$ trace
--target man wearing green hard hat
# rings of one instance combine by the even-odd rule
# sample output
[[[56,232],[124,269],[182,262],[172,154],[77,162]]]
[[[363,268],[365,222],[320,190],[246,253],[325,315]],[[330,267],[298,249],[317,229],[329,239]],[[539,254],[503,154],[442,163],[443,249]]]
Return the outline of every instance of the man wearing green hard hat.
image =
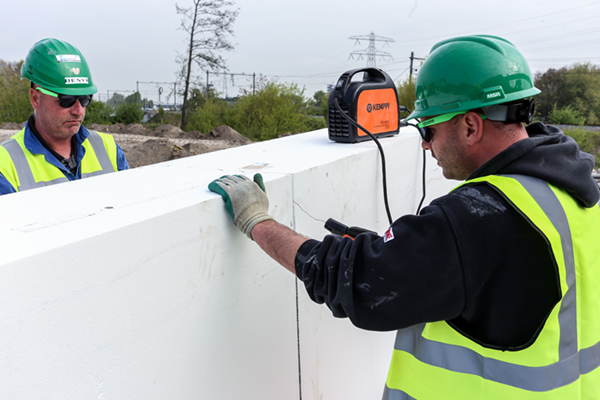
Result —
[[[88,64],[79,50],[67,42],[55,39],[45,39],[38,42],[31,48],[21,69],[21,78],[31,80],[30,99],[34,110],[23,130],[0,145],[0,194],[12,193],[127,169],[129,167],[123,152],[111,135],[88,130],[82,125],[87,107],[98,90],[94,84]]]
[[[598,186],[591,175],[594,157],[580,151],[577,143],[554,126],[531,122],[536,93],[527,61],[511,42],[494,36],[478,35],[448,39],[435,44],[417,76],[415,109],[407,119],[417,119],[423,148],[431,151],[446,177],[464,181],[447,195],[434,200],[417,215],[405,215],[394,222],[383,236],[364,232],[353,238],[329,235],[318,241],[303,236],[274,221],[268,211],[268,201],[261,177],[225,176],[210,183],[209,189],[221,195],[236,225],[268,254],[302,280],[312,300],[327,304],[336,317],[348,317],[357,327],[377,331],[398,330],[383,399],[486,399],[600,399],[600,215]]]

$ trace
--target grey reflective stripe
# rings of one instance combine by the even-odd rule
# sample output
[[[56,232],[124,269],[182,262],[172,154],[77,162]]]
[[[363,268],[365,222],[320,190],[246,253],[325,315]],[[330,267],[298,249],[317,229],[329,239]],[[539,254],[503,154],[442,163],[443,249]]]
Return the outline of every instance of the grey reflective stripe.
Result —
[[[559,324],[561,332],[558,362],[542,367],[529,367],[510,363],[491,358],[487,358],[468,348],[429,340],[421,337],[425,324],[398,331],[395,346],[396,350],[408,352],[424,363],[457,372],[477,375],[486,379],[529,391],[547,391],[562,387],[578,380],[581,375],[591,372],[600,366],[600,342],[588,348],[577,351],[577,313],[575,299],[575,270],[572,241],[567,217],[559,200],[546,182],[533,178],[522,176],[509,176],[520,182],[541,207],[561,236],[565,263],[567,281],[569,288],[562,301],[559,313]]]
[[[96,171],[89,173],[82,173],[82,178],[89,178],[95,176],[102,175],[108,173],[115,172],[101,136],[95,131],[89,131],[90,133],[87,140],[89,141],[96,155],[96,157],[101,167],[101,170]]]
[[[384,400],[417,400],[412,397],[408,395],[404,392],[400,390],[387,388],[387,384],[384,389],[384,392],[382,398]]]
[[[17,172],[19,180],[19,187],[14,189],[18,191],[27,190],[41,187],[66,182],[69,180],[65,177],[58,178],[54,180],[45,182],[36,182],[33,176],[32,170],[22,148],[16,140],[11,139],[4,142],[2,145],[6,149],[9,154]]]
[[[524,187],[543,210],[559,233],[561,238],[561,245],[563,250],[564,260],[568,290],[563,297],[559,314],[560,336],[559,355],[559,359],[562,360],[577,353],[577,337],[576,282],[573,246],[568,220],[565,212],[560,202],[547,183],[539,179],[521,175],[505,175],[518,181]]]
[[[487,358],[470,349],[455,345],[433,341],[420,337],[425,324],[403,330],[398,332],[395,349],[409,353],[422,362],[428,364],[456,372],[480,376],[486,379],[518,388],[531,391],[548,391],[564,386],[577,380],[579,376],[590,372],[597,368],[600,361],[600,342],[589,348],[583,349],[571,357],[543,367],[529,367],[505,362],[491,358]],[[415,348],[415,340],[419,340],[419,346]]]

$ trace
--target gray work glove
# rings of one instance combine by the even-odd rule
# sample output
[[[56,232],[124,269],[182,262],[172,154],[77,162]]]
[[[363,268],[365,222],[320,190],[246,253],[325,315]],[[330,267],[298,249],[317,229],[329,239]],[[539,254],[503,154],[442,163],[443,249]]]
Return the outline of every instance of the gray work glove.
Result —
[[[265,221],[274,219],[268,214],[269,201],[265,193],[265,188],[261,174],[254,174],[254,181],[242,175],[227,175],[213,181],[208,186],[209,190],[213,192],[221,195],[228,211],[237,227],[252,240],[251,230],[258,223]]]

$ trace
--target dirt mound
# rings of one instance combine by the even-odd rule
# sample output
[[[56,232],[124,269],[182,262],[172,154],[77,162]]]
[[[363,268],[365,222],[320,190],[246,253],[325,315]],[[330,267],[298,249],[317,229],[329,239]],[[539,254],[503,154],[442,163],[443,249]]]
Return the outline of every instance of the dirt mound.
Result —
[[[114,134],[123,133],[128,133],[126,125],[120,123],[111,125],[107,125],[95,124],[93,123],[88,125],[84,124],[87,129],[96,131],[101,132]]]
[[[21,130],[25,126],[26,122],[20,123],[9,122],[5,122],[5,123],[0,124],[0,129],[5,130]]]
[[[168,140],[164,139],[150,139],[143,142],[122,146],[129,164],[133,168],[157,163],[170,160],[173,146],[168,143]]]
[[[177,144],[173,142],[173,139],[165,138],[153,138],[135,143],[122,142],[120,144],[125,154],[130,167],[135,168],[167,161],[182,158],[206,153],[227,148],[234,147],[230,144],[210,145],[214,142],[208,142],[203,143],[199,141]]]
[[[188,138],[186,132],[175,126],[167,124],[168,125],[162,125],[158,127],[149,134],[156,137],[171,138]]]
[[[106,133],[109,132],[109,128],[113,125],[105,125],[97,124],[93,123],[93,124],[86,125],[84,124],[85,127],[89,130]]]
[[[121,133],[134,134],[147,136],[151,134],[152,130],[147,127],[143,125],[139,124],[130,124],[125,127],[121,132]]]
[[[191,131],[187,132],[188,137],[194,139],[206,139],[206,136],[200,132],[198,131]]]
[[[108,125],[91,124],[85,125],[86,129],[113,134],[116,142],[122,149],[131,168],[139,167],[171,160],[239,146],[251,143],[251,141],[228,126],[220,126],[206,135],[196,131],[185,132],[176,126],[170,125],[162,125],[152,130],[141,124],[132,124],[128,125],[120,124]],[[2,123],[0,128],[5,134],[0,140],[1,142],[22,128],[26,123]]]
[[[130,134],[161,138],[180,139],[189,139],[196,140],[200,139],[217,140],[222,140],[241,145],[251,143],[251,140],[242,135],[230,127],[224,125],[216,128],[206,135],[198,131],[192,131],[186,132],[175,126],[168,124],[162,125],[152,130],[141,124],[132,124],[128,125],[120,124],[109,125],[91,124],[85,126],[89,129],[114,134]]]
[[[206,144],[198,143],[188,143],[182,146],[173,146],[171,154],[171,159],[177,159],[205,153],[212,151]]]
[[[222,125],[214,129],[206,135],[206,139],[220,140],[224,140],[233,143],[243,144],[247,144],[252,141],[239,133],[232,128],[226,125]]]

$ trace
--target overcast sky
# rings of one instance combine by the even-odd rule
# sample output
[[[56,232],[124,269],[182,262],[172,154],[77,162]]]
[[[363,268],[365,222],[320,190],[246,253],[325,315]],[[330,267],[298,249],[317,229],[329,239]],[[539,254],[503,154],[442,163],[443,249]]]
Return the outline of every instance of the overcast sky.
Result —
[[[391,54],[389,59],[376,58],[376,66],[382,68],[397,82],[408,77],[411,51],[417,57],[425,57],[435,42],[451,37],[472,34],[489,34],[503,37],[514,43],[528,60],[533,73],[581,62],[600,64],[600,2],[588,0],[459,0],[455,1],[441,0],[237,0],[239,15],[235,24],[234,51],[224,53],[230,73],[264,75],[267,79],[298,84],[309,98],[318,90],[326,90],[344,71],[366,66],[366,58],[351,57],[351,53],[367,50],[368,40],[357,42],[350,36],[367,36],[372,32],[379,37],[394,41],[375,41],[377,50]],[[158,87],[163,87],[162,103],[172,90],[172,84],[141,82],[175,82],[178,66],[175,61],[178,55],[186,51],[186,33],[179,29],[181,18],[176,12],[174,0],[106,0],[83,2],[56,0],[3,0],[1,11],[3,17],[0,26],[0,59],[7,61],[21,61],[35,42],[47,37],[54,37],[69,42],[80,49],[90,65],[94,81],[103,100],[117,90],[128,96],[139,86],[142,96],[158,101]],[[227,79],[227,95],[236,96],[242,86],[250,88],[251,78],[238,75]],[[211,75],[211,81],[221,93],[225,88],[222,77]],[[192,6],[191,1],[182,0],[176,3],[184,7]],[[196,74],[205,80],[206,73],[195,69]]]

